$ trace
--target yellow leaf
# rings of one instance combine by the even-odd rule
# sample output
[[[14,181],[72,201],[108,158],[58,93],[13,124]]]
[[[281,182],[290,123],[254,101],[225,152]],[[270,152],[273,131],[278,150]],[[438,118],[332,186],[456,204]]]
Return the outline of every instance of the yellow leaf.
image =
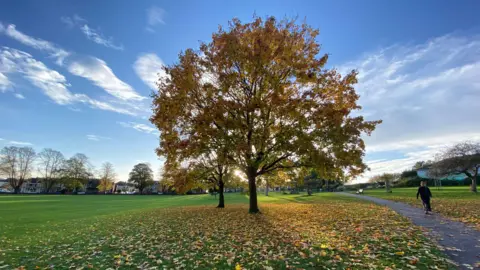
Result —
[[[240,264],[238,262],[235,267],[235,270],[242,270],[242,268]]]
[[[394,253],[399,256],[403,256],[404,254],[404,252],[403,251],[399,251],[399,252]]]

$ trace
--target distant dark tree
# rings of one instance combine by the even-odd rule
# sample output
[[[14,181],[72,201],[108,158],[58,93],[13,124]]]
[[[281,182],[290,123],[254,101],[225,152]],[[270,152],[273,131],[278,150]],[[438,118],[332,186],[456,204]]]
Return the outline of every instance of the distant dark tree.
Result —
[[[480,143],[468,142],[463,142],[452,146],[437,154],[435,162],[429,170],[429,175],[437,179],[454,174],[465,174],[472,182],[470,188],[472,192],[477,192],[477,178],[480,167]]]
[[[130,172],[128,181],[135,184],[135,187],[139,190],[140,194],[143,194],[144,189],[152,185],[153,185],[153,172],[149,165],[145,163],[140,163],[135,165],[131,172]]]
[[[416,170],[406,170],[401,173],[401,178],[413,178],[418,176]]]
[[[308,175],[305,177],[303,182],[305,187],[307,188],[307,193],[309,196],[312,195],[313,191],[313,189],[317,188],[323,185],[323,184],[327,182],[321,179],[320,180],[318,173],[314,170],[312,170],[309,175]]]
[[[430,160],[426,160],[428,161],[417,161],[412,168],[412,170],[417,170],[423,168],[432,164],[432,161]]]
[[[26,179],[30,176],[31,171],[32,171],[36,154],[33,148],[29,147],[21,147],[12,146],[8,147],[4,147],[0,152],[0,174],[6,176],[10,185],[13,189],[16,194],[20,193],[21,188]]]

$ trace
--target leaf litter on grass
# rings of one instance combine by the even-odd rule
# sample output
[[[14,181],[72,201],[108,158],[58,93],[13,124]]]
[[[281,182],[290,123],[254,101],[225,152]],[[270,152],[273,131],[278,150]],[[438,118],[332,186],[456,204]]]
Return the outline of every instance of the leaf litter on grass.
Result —
[[[14,239],[3,239],[0,255],[0,267],[38,269],[319,269],[445,269],[452,267],[433,243],[426,240],[420,229],[387,208],[370,204],[355,202],[328,202],[306,204],[291,203],[283,204],[262,204],[262,214],[248,214],[248,207],[241,205],[231,205],[224,209],[202,206],[151,210],[99,218],[89,224],[65,223],[54,232],[31,235],[31,241],[18,242]]]

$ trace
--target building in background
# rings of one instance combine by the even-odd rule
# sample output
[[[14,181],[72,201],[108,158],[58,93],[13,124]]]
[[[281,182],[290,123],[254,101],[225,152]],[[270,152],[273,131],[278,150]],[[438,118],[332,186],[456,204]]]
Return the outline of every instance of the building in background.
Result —
[[[133,194],[136,192],[138,192],[138,190],[133,183],[130,183],[121,181],[119,182],[114,183],[113,189],[113,193],[120,194]]]

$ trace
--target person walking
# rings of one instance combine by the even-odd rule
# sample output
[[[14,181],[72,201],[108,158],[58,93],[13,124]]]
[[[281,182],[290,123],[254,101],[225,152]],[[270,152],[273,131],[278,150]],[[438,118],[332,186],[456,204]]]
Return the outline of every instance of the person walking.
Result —
[[[421,197],[425,211],[425,214],[430,214],[428,213],[432,211],[431,209],[430,198],[432,198],[432,194],[430,190],[427,186],[427,182],[425,181],[421,181],[420,184],[421,185],[418,189],[417,194],[417,198],[418,200],[419,196]]]

